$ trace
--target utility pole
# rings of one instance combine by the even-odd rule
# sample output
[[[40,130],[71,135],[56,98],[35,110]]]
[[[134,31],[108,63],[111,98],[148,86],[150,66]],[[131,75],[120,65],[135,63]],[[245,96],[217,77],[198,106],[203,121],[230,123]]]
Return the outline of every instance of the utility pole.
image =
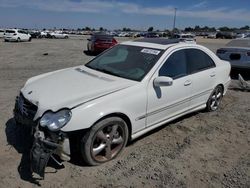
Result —
[[[173,29],[173,33],[175,28],[176,16],[177,8],[174,8],[174,16]]]

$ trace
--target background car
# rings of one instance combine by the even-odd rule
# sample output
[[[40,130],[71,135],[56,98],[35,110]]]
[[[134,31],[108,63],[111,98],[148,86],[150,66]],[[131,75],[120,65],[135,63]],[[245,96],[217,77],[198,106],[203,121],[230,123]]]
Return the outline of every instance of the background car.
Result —
[[[65,39],[69,38],[69,35],[59,31],[56,31],[48,33],[47,37],[48,35],[48,38],[59,39]]]
[[[236,38],[244,38],[249,34],[247,33],[240,33],[236,35]]]
[[[207,36],[207,38],[214,39],[216,38],[216,33],[209,33]]]
[[[174,34],[173,38],[176,39],[178,39],[182,42],[190,43],[194,43],[195,45],[196,41],[195,36],[192,34],[186,33],[188,34],[182,33],[180,34]]]
[[[224,47],[219,49],[218,49],[216,53],[219,58],[230,62],[232,67],[233,68],[246,69],[250,69],[250,39],[235,39],[231,41]]]
[[[217,32],[216,37],[216,38],[227,39],[235,39],[236,37],[236,33],[232,32]]]
[[[5,42],[10,41],[20,42],[23,41],[31,41],[31,35],[27,33],[28,32],[23,30],[17,29],[8,29],[5,31],[4,40]]]
[[[112,35],[108,35],[105,33],[96,33],[92,35],[91,38],[87,39],[88,41],[87,48],[88,52],[92,53],[96,53],[101,52],[117,44],[118,43],[116,39]]]
[[[3,38],[4,36],[5,30],[4,29],[0,29],[0,38]]]
[[[158,38],[159,36],[159,34],[155,32],[150,32],[146,33],[144,37],[147,38]]]
[[[31,36],[33,38],[41,38],[41,32],[39,31],[33,30],[29,30],[28,32]]]
[[[47,38],[49,31],[41,31],[40,34],[39,38]]]

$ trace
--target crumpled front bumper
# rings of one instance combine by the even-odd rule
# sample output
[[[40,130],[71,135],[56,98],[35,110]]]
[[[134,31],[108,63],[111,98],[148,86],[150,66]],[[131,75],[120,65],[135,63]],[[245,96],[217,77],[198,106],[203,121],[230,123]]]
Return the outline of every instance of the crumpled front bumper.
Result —
[[[33,145],[30,152],[31,160],[31,166],[32,172],[39,174],[42,177],[44,177],[44,172],[48,162],[50,158],[55,159],[52,155],[58,155],[62,161],[70,161],[70,142],[68,136],[65,132],[59,131],[53,132],[48,129],[39,126],[39,120],[33,121],[34,117],[37,110],[37,106],[28,101],[21,93],[16,99],[15,107],[13,111],[14,118],[17,124],[20,124],[31,128],[31,133],[34,137],[33,141]]]

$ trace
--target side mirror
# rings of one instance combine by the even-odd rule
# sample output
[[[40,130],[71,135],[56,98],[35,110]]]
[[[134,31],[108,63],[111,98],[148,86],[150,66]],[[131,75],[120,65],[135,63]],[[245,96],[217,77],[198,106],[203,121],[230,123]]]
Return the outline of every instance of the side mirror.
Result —
[[[173,79],[169,77],[161,76],[160,77],[156,77],[153,82],[154,86],[156,87],[167,86],[171,86],[173,83]]]

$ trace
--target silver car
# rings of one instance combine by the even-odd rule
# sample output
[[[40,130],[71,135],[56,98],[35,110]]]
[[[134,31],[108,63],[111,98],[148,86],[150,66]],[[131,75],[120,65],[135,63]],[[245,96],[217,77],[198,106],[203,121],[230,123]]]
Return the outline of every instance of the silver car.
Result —
[[[216,54],[220,59],[228,61],[231,63],[232,68],[249,69],[250,69],[250,38],[248,39],[236,39],[229,42],[225,47],[218,49]]]

